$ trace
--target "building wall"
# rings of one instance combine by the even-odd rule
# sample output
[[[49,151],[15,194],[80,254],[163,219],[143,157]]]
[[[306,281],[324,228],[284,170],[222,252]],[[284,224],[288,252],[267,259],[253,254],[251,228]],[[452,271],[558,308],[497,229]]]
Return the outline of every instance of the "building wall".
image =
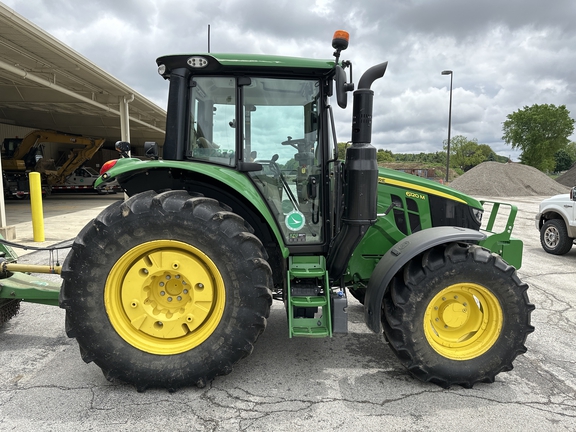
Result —
[[[0,143],[6,138],[16,138],[14,137],[22,138],[35,129],[33,128],[24,127],[5,124],[0,123]]]

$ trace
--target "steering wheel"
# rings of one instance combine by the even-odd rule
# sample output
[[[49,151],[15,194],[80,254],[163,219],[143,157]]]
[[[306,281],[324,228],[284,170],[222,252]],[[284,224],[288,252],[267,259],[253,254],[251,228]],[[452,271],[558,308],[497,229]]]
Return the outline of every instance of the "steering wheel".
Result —
[[[307,144],[307,140],[303,138],[301,139],[292,139],[291,135],[290,137],[289,135],[287,140],[282,142],[281,144],[284,145],[290,145],[294,147],[294,148],[298,150],[300,145],[302,145]]]

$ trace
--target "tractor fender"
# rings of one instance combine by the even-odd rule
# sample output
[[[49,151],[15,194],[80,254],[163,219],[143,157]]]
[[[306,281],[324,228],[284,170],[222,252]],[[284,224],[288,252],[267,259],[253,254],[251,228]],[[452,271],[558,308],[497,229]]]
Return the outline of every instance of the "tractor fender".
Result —
[[[450,226],[441,226],[423,230],[410,235],[399,242],[385,253],[376,266],[369,280],[364,303],[365,311],[365,322],[369,329],[376,333],[381,333],[381,307],[383,298],[389,284],[394,276],[406,263],[419,254],[433,247],[443,244],[454,242],[471,242],[476,243],[486,238],[484,233],[472,229]]]

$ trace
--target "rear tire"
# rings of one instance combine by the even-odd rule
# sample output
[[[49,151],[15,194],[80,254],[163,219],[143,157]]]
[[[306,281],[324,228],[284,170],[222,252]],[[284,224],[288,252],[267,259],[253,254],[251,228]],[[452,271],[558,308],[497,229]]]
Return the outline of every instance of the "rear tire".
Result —
[[[434,383],[446,388],[456,384],[470,389],[477,382],[493,382],[498,373],[511,370],[513,359],[526,351],[525,342],[528,334],[535,330],[530,324],[530,315],[534,307],[528,300],[526,291],[528,286],[519,280],[514,268],[505,263],[500,257],[477,245],[454,244],[434,248],[413,259],[393,279],[384,297],[382,320],[385,335],[392,349],[409,372],[421,380]]]
[[[542,247],[548,253],[556,255],[563,255],[567,253],[571,250],[574,240],[568,236],[567,229],[562,219],[551,219],[546,221],[542,227],[540,233],[540,239]]]
[[[111,205],[80,232],[63,266],[60,306],[66,309],[66,330],[69,337],[77,339],[84,362],[95,361],[109,380],[115,379],[133,384],[140,392],[149,387],[174,389],[195,384],[201,388],[216,376],[229,373],[236,362],[251,353],[254,343],[265,327],[271,304],[271,270],[261,243],[242,218],[212,199],[201,197],[191,197],[186,191],[170,191],[159,194],[149,191]]]

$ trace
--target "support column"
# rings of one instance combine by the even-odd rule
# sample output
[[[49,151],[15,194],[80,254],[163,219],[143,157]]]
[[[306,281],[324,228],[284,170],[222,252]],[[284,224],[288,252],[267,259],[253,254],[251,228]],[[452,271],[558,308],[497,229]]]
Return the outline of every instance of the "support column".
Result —
[[[4,239],[9,240],[15,240],[16,236],[16,231],[15,226],[7,226],[5,206],[4,181],[3,181],[1,157],[0,158],[0,213],[0,234]]]
[[[126,142],[130,142],[130,133],[129,110],[129,103],[134,100],[134,94],[130,94],[120,98],[120,109],[121,135],[121,140]]]

